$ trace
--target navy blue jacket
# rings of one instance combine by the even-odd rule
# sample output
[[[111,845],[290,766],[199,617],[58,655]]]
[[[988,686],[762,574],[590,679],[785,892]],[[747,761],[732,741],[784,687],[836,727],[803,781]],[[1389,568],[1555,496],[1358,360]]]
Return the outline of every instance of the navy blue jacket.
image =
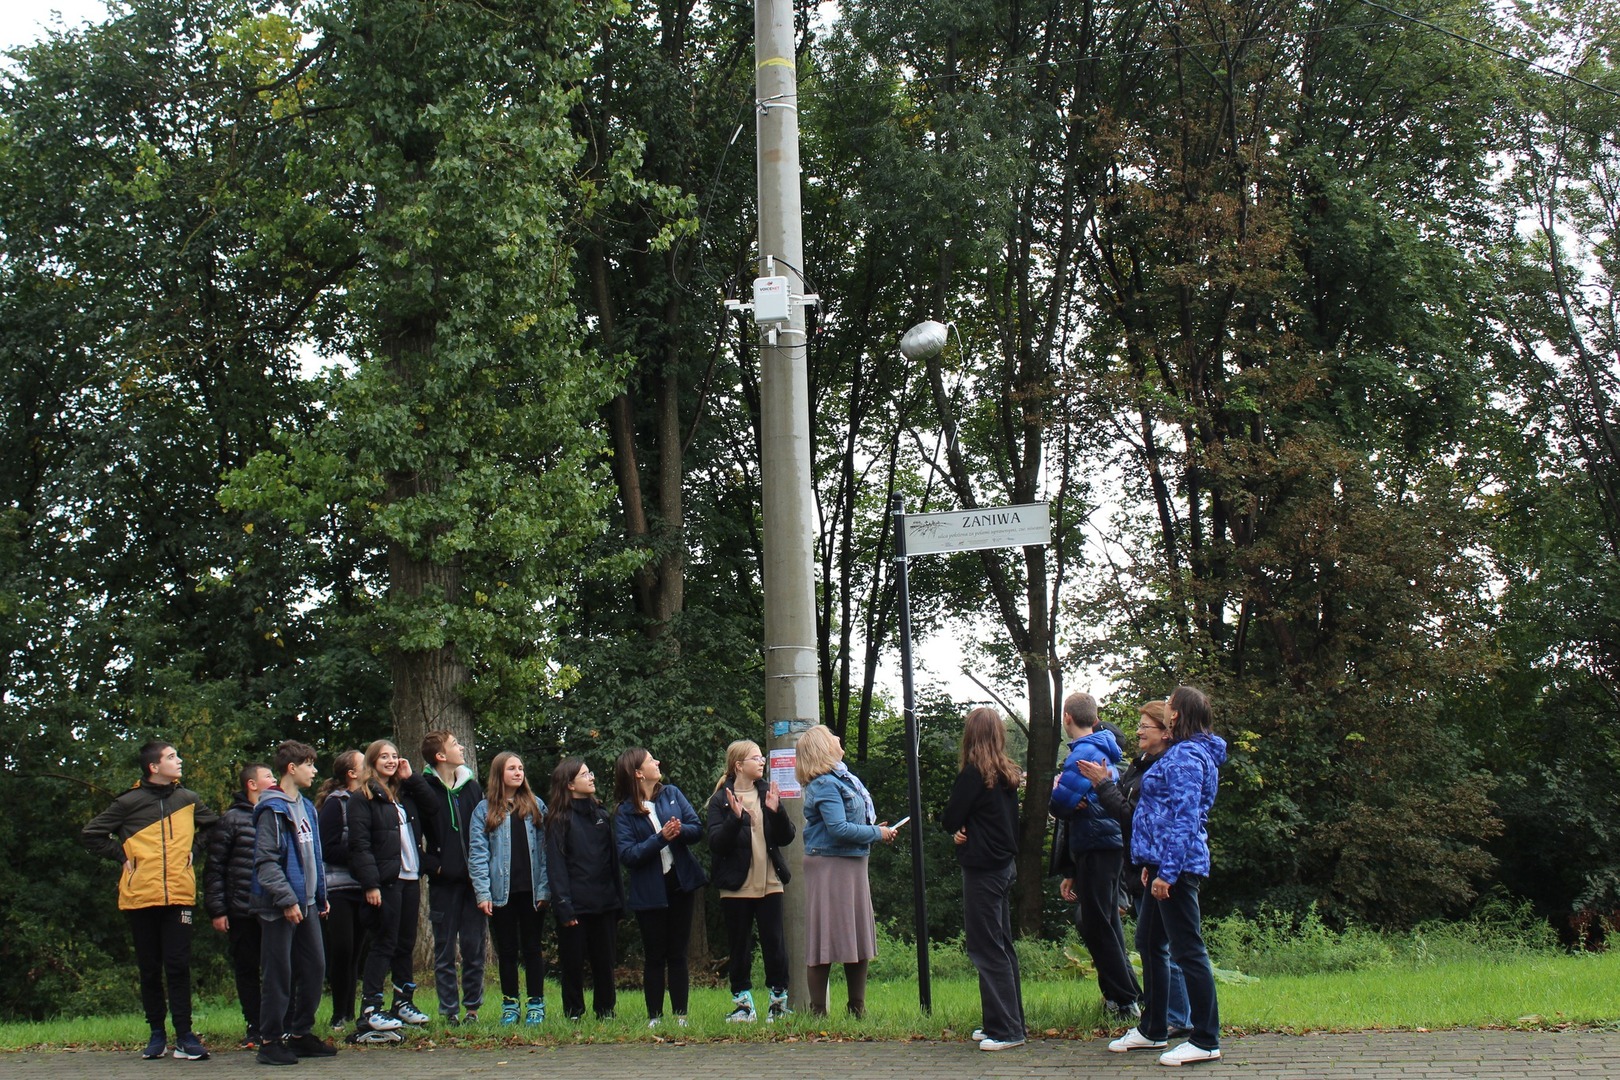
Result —
[[[652,801],[660,822],[678,817],[682,825],[679,838],[668,842],[652,827],[650,815],[638,812],[640,808],[628,800],[619,804],[615,818],[615,831],[619,860],[628,870],[628,909],[633,910],[663,909],[669,906],[660,853],[667,847],[671,852],[678,885],[681,892],[694,892],[707,885],[708,877],[689,849],[702,838],[703,829],[694,809],[681,791],[672,785],[663,785]]]
[[[1077,761],[1087,760],[1107,765],[1111,779],[1118,780],[1117,764],[1124,756],[1114,735],[1105,729],[1098,729],[1074,741],[1051,795],[1051,808],[1054,816],[1069,820],[1069,847],[1074,853],[1105,850],[1121,850],[1124,845],[1120,824],[1098,801],[1092,785],[1078,769]]]

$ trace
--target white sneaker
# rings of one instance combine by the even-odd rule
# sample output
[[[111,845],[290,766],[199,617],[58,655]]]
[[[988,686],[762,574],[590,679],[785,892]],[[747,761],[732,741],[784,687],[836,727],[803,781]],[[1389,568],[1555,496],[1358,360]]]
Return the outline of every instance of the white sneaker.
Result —
[[[1189,1041],[1159,1056],[1159,1064],[1166,1066],[1180,1066],[1185,1064],[1216,1060],[1221,1057],[1220,1049],[1207,1050],[1197,1046]]]
[[[974,1029],[970,1037],[975,1042],[982,1042],[988,1037],[983,1029]]]
[[[986,1037],[980,1041],[979,1046],[980,1051],[999,1051],[1024,1045],[1026,1040],[1021,1038],[1014,1040],[998,1040]]]
[[[1134,1050],[1154,1049],[1163,1050],[1168,1046],[1168,1042],[1164,1040],[1152,1040],[1141,1033],[1139,1028],[1133,1027],[1124,1035],[1110,1042],[1108,1048],[1111,1052],[1122,1053]]]

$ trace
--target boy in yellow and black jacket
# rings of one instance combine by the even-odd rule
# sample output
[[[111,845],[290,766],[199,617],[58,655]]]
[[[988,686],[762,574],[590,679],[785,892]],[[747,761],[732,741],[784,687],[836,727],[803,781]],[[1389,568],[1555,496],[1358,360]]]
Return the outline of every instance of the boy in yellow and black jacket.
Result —
[[[142,1056],[151,1060],[166,1055],[165,1013],[171,1011],[175,1030],[174,1057],[187,1060],[206,1060],[208,1052],[193,1031],[190,970],[192,910],[197,898],[195,862],[207,832],[220,818],[200,801],[196,794],[180,785],[182,763],[173,745],[155,740],[142,746],[138,756],[144,778],[84,827],[80,836],[89,852],[123,864],[119,884],[119,908],[124,911],[132,931],[140,979],[141,999],[152,1036]]]

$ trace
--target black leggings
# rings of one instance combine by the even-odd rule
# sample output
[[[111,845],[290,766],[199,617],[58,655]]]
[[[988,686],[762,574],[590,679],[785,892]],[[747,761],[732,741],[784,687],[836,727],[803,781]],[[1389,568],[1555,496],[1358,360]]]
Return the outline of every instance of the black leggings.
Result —
[[[758,898],[721,897],[721,905],[727,930],[730,953],[730,983],[733,994],[752,989],[753,945],[754,933],[757,924],[767,986],[773,990],[784,991],[788,985],[788,965],[783,923],[783,894],[779,892]]]
[[[644,995],[649,1019],[662,1016],[666,983],[671,1009],[677,1016],[688,1012],[689,982],[688,954],[695,898],[693,893],[680,890],[675,872],[671,869],[664,877],[667,907],[636,911],[636,917],[641,930],[645,957],[644,970]]]
[[[327,952],[327,972],[332,1002],[332,1022],[351,1020],[356,1016],[356,995],[365,916],[361,910],[367,907],[360,890],[345,888],[328,893],[329,908],[324,935]]]
[[[611,1016],[616,1006],[616,990],[614,976],[618,910],[604,913],[579,914],[576,925],[570,927],[558,922],[558,945],[564,1013],[570,1019],[577,1019],[584,1014],[584,973],[588,956],[592,975],[594,1012],[599,1019]]]
[[[505,905],[494,908],[490,920],[491,930],[498,956],[500,984],[503,996],[512,999],[519,998],[519,963],[520,957],[531,1000],[544,1000],[545,959],[542,946],[543,916],[535,907],[532,892],[513,892]]]
[[[401,908],[403,896],[402,883],[396,879],[380,886],[381,903],[376,907],[362,901],[362,919],[370,933],[370,944],[365,956],[362,969],[362,1007],[374,1006],[380,1009],[382,1004],[384,980],[394,969],[394,958],[399,935]]]

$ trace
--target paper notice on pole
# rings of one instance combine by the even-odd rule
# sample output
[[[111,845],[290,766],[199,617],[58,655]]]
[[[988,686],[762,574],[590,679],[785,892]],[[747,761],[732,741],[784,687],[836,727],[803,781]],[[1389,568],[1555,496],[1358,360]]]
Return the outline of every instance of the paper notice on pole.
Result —
[[[1050,544],[1050,517],[1048,503],[1033,503],[1006,507],[905,516],[906,552],[908,556],[932,553]]]
[[[781,796],[785,798],[801,798],[801,792],[796,773],[796,748],[772,749],[769,755],[770,779],[778,785]]]

